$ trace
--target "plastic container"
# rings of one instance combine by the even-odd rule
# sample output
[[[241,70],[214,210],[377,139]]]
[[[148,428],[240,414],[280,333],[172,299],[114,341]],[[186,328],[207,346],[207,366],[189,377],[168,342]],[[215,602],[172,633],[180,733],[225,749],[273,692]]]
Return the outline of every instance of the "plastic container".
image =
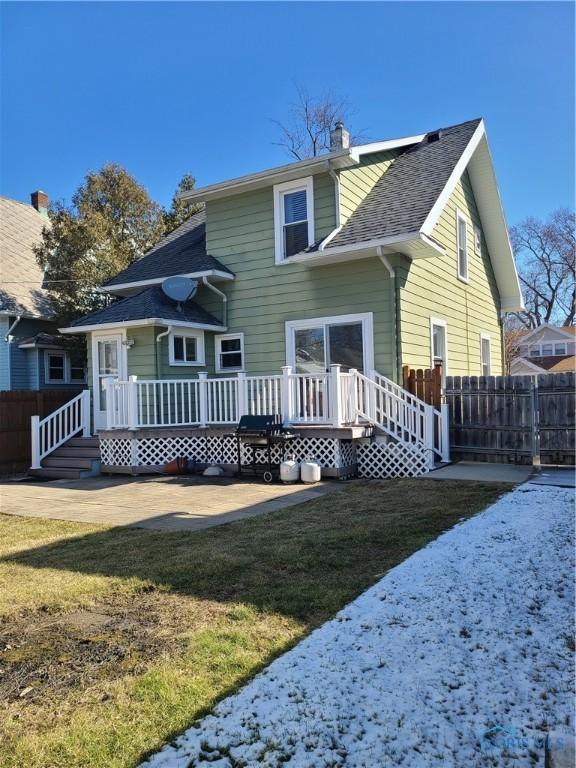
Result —
[[[313,460],[309,460],[302,463],[300,469],[302,482],[308,484],[313,484],[319,482],[321,479],[321,468],[319,463]]]
[[[299,482],[300,477],[300,467],[298,462],[294,458],[290,458],[280,463],[280,478],[282,482],[287,484]]]

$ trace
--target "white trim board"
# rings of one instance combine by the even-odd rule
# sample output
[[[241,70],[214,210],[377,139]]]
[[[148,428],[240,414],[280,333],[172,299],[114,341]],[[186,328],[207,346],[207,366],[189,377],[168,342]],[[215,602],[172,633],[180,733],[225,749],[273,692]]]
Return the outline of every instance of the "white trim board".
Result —
[[[115,284],[108,286],[99,286],[96,290],[101,293],[113,293],[128,289],[134,289],[148,286],[161,285],[166,279],[176,276],[194,279],[205,277],[217,277],[223,280],[227,280],[231,281],[235,280],[235,276],[229,273],[218,270],[207,270],[174,275],[166,275],[162,277],[145,280]]]
[[[205,324],[174,320],[170,320],[159,318],[145,318],[147,319],[82,326],[63,328],[58,330],[64,334],[81,334],[89,332],[108,331],[130,327],[157,326],[169,327],[169,326],[193,328],[197,329],[218,331],[222,332],[228,329],[223,326],[217,326]]]

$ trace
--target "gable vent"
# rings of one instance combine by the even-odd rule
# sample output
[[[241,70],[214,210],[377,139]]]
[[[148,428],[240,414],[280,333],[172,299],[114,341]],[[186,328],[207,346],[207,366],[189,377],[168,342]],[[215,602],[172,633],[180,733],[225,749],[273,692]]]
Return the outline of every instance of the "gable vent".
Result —
[[[443,131],[439,130],[427,134],[427,141],[428,143],[432,143],[438,141],[442,136],[442,132]]]

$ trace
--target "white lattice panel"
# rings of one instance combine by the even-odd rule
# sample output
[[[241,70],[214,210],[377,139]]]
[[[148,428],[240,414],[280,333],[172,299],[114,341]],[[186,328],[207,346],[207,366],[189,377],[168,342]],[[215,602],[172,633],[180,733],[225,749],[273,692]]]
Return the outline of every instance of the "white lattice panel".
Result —
[[[132,440],[128,439],[117,439],[101,439],[100,443],[101,461],[103,465],[114,466],[131,466],[132,462]]]
[[[156,466],[164,464],[179,456],[194,458],[200,463],[237,464],[237,450],[235,437],[228,437],[195,435],[171,437],[134,439],[117,438],[108,438],[101,441],[102,464],[113,466]],[[316,459],[323,468],[335,468],[347,467],[355,463],[355,450],[351,441],[342,441],[336,438],[298,437],[286,446],[286,455],[294,455],[297,460]],[[272,452],[272,460],[276,463],[281,460],[282,448],[274,445]],[[243,446],[242,453],[242,463],[248,463],[249,451]]]
[[[423,447],[405,443],[381,442],[375,442],[368,444],[358,445],[356,450],[359,477],[370,478],[413,477],[428,472],[430,467],[427,452]]]

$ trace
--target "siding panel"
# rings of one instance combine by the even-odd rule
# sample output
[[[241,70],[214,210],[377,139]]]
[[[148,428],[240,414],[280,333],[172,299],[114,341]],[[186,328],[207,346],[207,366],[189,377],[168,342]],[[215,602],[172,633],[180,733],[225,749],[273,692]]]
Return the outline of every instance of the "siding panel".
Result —
[[[499,313],[499,295],[485,239],[482,234],[482,257],[474,252],[474,226],[482,228],[469,179],[466,172],[451,196],[433,232],[433,237],[446,251],[446,255],[412,262],[404,260],[400,270],[403,286],[401,290],[402,362],[414,367],[428,367],[430,363],[430,316],[447,321],[449,373],[455,375],[480,375],[480,333],[487,333],[491,338],[491,363],[493,376],[502,373],[502,334]],[[468,222],[467,235],[469,283],[461,282],[457,276],[456,238],[456,209],[465,215]]]

